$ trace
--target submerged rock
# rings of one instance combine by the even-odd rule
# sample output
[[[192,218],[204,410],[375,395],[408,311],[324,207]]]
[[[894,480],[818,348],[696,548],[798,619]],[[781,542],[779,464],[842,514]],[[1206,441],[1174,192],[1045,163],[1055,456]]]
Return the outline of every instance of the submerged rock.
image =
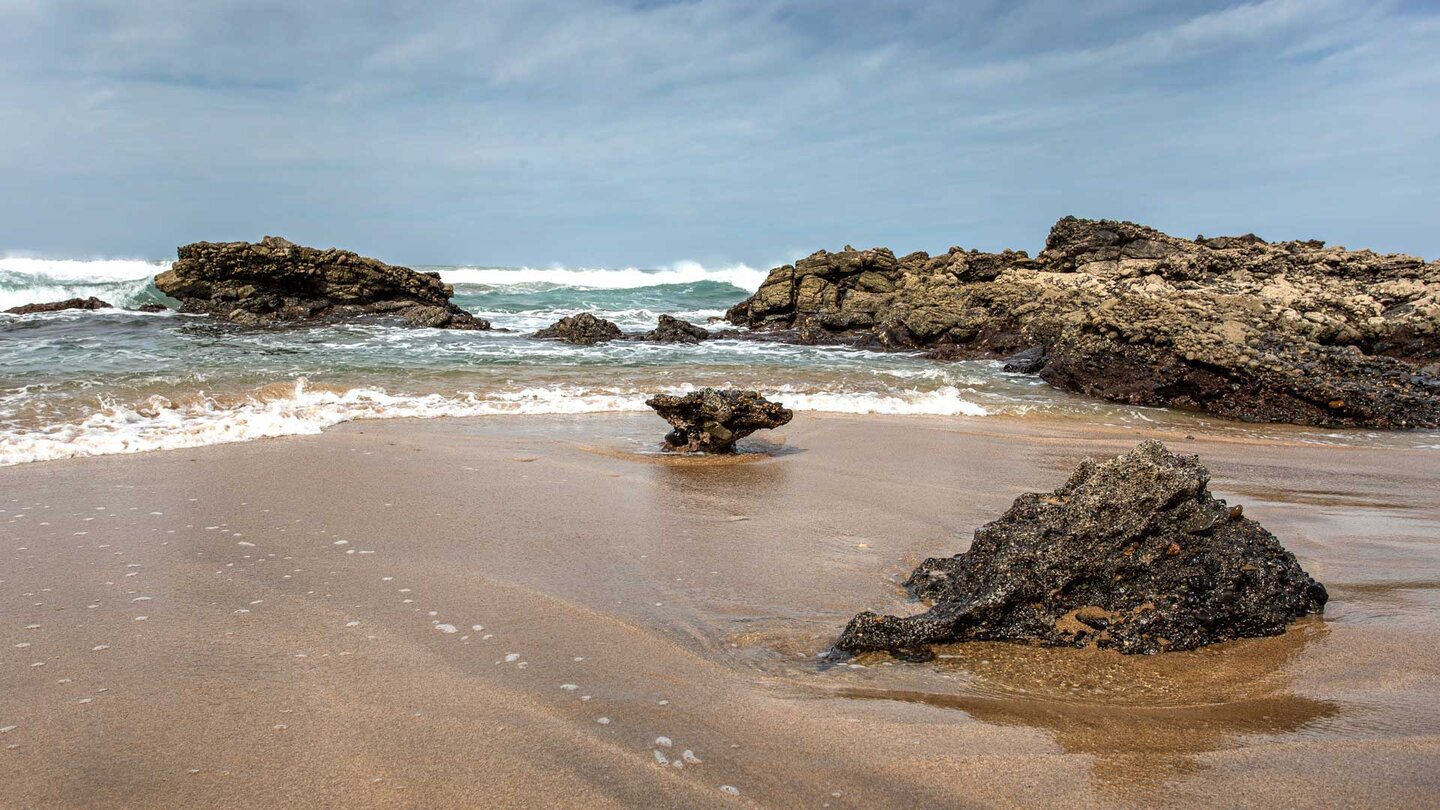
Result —
[[[1022,252],[985,253],[954,248],[938,257],[916,252],[899,258],[886,249],[823,251],[772,271],[756,293],[727,312],[729,321],[776,335],[802,335],[805,342],[857,345],[888,349],[927,349],[935,359],[1002,358],[1035,349],[1034,359],[1015,362],[1014,370],[1037,374],[1059,387],[1129,404],[1176,406],[1243,420],[1333,426],[1440,427],[1440,376],[1426,369],[1440,358],[1440,261],[1332,247],[1313,241],[1269,243],[1254,236],[1180,239],[1134,223],[1066,218],[1052,228],[1044,251],[1035,259]]]
[[[641,340],[654,342],[669,343],[682,343],[693,344],[710,338],[711,334],[708,330],[667,314],[661,314],[658,319],[658,323],[656,328],[640,336]]]
[[[835,647],[849,653],[872,650],[913,651],[934,643],[982,640],[1030,641],[1059,646],[1096,646],[1133,654],[1186,650],[1230,639],[1281,634],[1292,620],[1321,611],[1328,598],[1325,588],[1310,577],[1272,534],[1208,492],[1209,473],[1196,457],[1172,454],[1158,441],[1146,441],[1128,453],[1103,462],[1086,458],[1062,487],[1050,494],[1022,494],[1001,518],[977,529],[971,549],[954,557],[927,559],[905,583],[912,594],[934,604],[928,612],[910,617],[881,616],[865,611],[851,620]]]
[[[659,394],[645,402],[675,428],[664,440],[667,449],[679,452],[733,453],[736,441],[758,430],[783,426],[792,420],[793,412],[779,404],[768,401],[756,391],[707,388],[680,396]]]
[[[619,327],[612,322],[595,316],[590,313],[581,313],[565,317],[550,326],[533,333],[533,337],[545,339],[555,339],[578,345],[593,345],[621,338],[623,334]]]
[[[1034,374],[1043,369],[1047,361],[1044,351],[1038,347],[1025,350],[1005,358],[1003,368],[1005,372],[1028,374]]]
[[[279,237],[267,236],[261,242],[195,243],[178,248],[178,261],[154,279],[156,288],[181,302],[181,312],[206,314],[249,326],[299,321],[332,320],[363,316],[384,317],[405,325],[457,329],[488,329],[491,324],[452,304],[453,288],[441,281],[438,273],[423,273],[334,248],[323,250],[301,246]]]
[[[5,312],[9,314],[22,315],[57,312],[67,310],[92,310],[113,308],[111,304],[92,296],[84,299],[74,298],[57,302],[28,304],[7,309]]]

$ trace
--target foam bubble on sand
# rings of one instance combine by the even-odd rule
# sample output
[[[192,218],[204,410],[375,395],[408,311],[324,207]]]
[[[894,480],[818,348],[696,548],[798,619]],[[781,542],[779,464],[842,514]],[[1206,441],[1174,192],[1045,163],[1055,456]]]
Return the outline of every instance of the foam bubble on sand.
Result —
[[[435,625],[435,629],[443,633],[448,634],[456,633],[458,628],[451,624],[442,623]]]
[[[503,660],[507,663],[513,663],[519,660],[522,656],[518,653],[508,653]]]

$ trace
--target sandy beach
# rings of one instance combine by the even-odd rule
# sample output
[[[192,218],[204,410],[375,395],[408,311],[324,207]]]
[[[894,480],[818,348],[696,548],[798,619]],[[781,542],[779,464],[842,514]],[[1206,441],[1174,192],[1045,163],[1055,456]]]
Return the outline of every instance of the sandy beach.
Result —
[[[1440,455],[1428,450],[1327,445],[1238,434],[1108,429],[1075,421],[804,416],[772,437],[766,454],[726,463],[667,460],[648,451],[662,424],[649,414],[350,422],[323,434],[183,450],[29,464],[0,469],[0,804],[6,807],[753,806],[789,807],[1078,806],[1423,806],[1438,794],[1440,659]],[[816,660],[856,610],[914,611],[896,584],[924,557],[953,554],[1023,491],[1054,489],[1082,456],[1118,453],[1155,434],[1177,451],[1199,453],[1214,474],[1213,489],[1274,532],[1333,596],[1323,616],[1298,622],[1286,635],[1152,657],[992,643],[952,645],[933,663],[908,664],[877,654],[825,669]]]

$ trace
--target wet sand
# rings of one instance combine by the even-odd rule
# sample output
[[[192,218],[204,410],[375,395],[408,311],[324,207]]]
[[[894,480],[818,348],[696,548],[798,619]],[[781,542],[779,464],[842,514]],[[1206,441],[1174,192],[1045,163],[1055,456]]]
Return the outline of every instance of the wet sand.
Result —
[[[0,807],[733,806],[818,807],[1053,806],[1422,806],[1440,796],[1440,509],[1440,451],[1337,446],[1160,431],[1173,450],[1199,452],[1216,477],[1211,487],[1277,534],[1333,595],[1325,616],[1300,622],[1287,635],[1153,657],[987,643],[949,646],[934,663],[906,665],[877,654],[824,670],[815,660],[856,610],[913,611],[895,584],[923,557],[958,552],[1021,491],[1055,488],[1083,455],[1120,453],[1151,432],[1037,420],[801,416],[746,463],[672,463],[640,451],[664,426],[645,414],[348,423],[322,436],[0,468]]]

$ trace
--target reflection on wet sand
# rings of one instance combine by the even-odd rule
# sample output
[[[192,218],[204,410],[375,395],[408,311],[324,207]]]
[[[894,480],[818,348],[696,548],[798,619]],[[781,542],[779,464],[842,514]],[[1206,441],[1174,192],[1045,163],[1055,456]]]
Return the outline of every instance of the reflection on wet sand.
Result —
[[[1320,726],[1343,711],[1342,704],[1296,693],[1288,672],[1307,648],[1322,646],[1328,630],[1319,619],[1305,621],[1283,636],[1232,642],[1192,652],[1152,656],[1126,656],[1108,651],[1047,648],[994,642],[944,646],[931,673],[955,678],[950,690],[919,685],[902,688],[844,687],[837,694],[853,699],[897,701],[962,712],[983,723],[1044,729],[1066,753],[1091,755],[1094,785],[1108,793],[1149,795],[1169,781],[1198,771],[1196,755],[1265,742]]]
[[[659,441],[652,444],[633,442],[625,446],[575,445],[578,449],[594,454],[628,461],[676,467],[723,467],[767,461],[773,458],[804,453],[803,449],[786,445],[784,436],[777,436],[769,439],[749,438],[736,443],[736,452],[722,454],[682,453],[665,450]]]

